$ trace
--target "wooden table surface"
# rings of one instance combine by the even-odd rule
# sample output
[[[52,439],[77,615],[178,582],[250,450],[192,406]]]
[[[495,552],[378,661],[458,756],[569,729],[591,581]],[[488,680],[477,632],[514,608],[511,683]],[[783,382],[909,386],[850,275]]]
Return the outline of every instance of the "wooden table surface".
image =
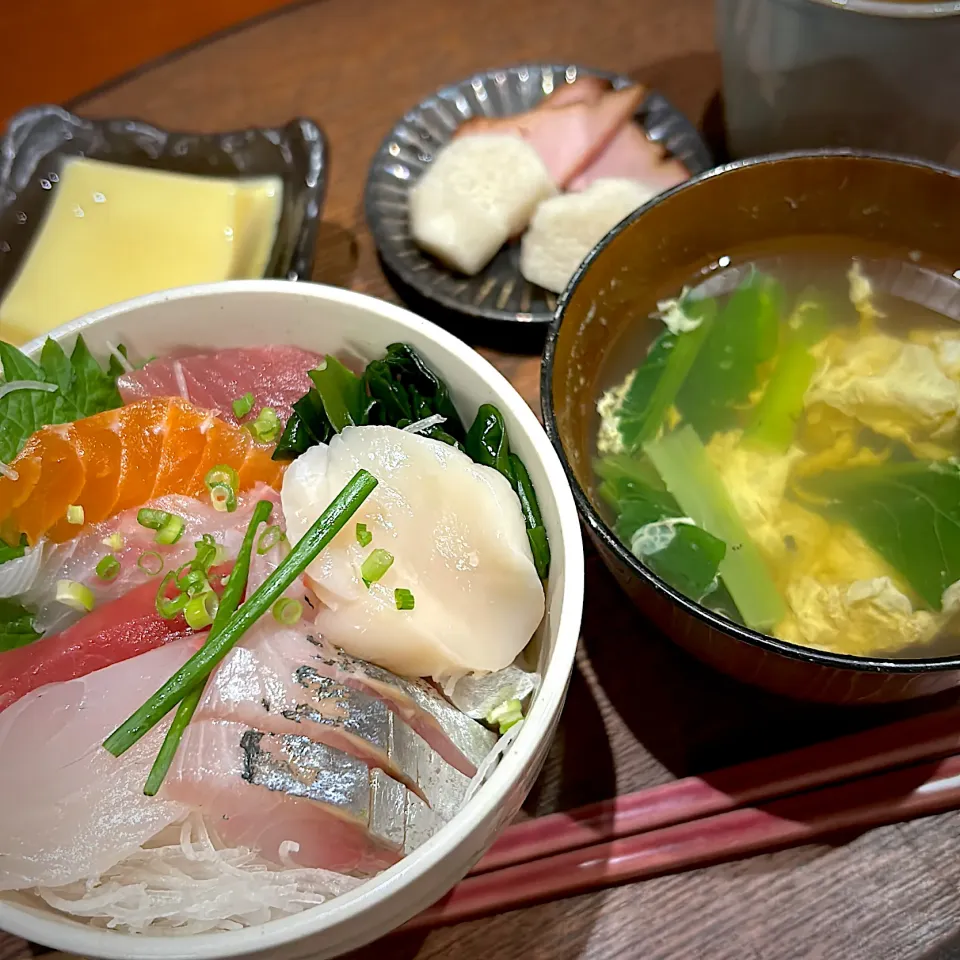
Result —
[[[171,128],[209,130],[280,123],[298,114],[320,121],[331,142],[332,173],[313,279],[391,298],[362,216],[361,195],[366,169],[378,143],[401,113],[438,87],[481,69],[519,62],[573,62],[624,72],[658,88],[698,123],[712,108],[720,81],[710,0],[486,0],[478,2],[411,0],[322,0],[290,9],[169,59],[73,105],[88,115],[134,115]],[[960,949],[960,814],[947,814],[812,846],[634,884],[411,937],[387,939],[355,955],[352,960],[454,957],[463,960],[663,958],[881,960],[953,957]],[[536,815],[819,739],[890,718],[891,712],[848,712],[792,705],[729,682],[688,659],[631,610],[596,556],[588,551],[586,608],[580,654],[558,737],[527,809]],[[539,358],[485,350],[537,410]],[[0,934],[0,960],[31,953],[28,945]]]

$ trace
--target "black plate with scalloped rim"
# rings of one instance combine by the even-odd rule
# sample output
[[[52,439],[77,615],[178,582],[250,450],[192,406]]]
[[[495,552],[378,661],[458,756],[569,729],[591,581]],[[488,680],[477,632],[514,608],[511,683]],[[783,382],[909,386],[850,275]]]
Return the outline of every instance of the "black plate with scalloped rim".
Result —
[[[76,155],[115,163],[204,176],[243,177],[279,176],[284,182],[284,195],[280,221],[266,276],[309,280],[327,177],[327,145],[321,129],[310,119],[296,118],[283,127],[205,134],[170,132],[133,119],[87,120],[53,104],[27,108],[12,119],[0,144],[0,297],[12,280],[28,250],[56,188],[63,158]]]
[[[478,275],[469,278],[452,271],[416,247],[411,236],[407,208],[409,190],[460,124],[474,116],[503,116],[528,110],[560,85],[574,82],[580,74],[606,78],[618,89],[634,83],[629,77],[577,66],[531,64],[484,72],[445,88],[408,112],[383,141],[370,167],[365,192],[366,217],[388,278],[403,299],[466,339],[486,338],[492,326],[497,341],[504,335],[540,341],[556,309],[557,296],[524,280],[519,269],[519,242],[508,243]],[[636,117],[651,140],[661,143],[695,175],[714,165],[708,149],[692,123],[659,93],[649,92]],[[489,329],[482,334],[476,321]]]

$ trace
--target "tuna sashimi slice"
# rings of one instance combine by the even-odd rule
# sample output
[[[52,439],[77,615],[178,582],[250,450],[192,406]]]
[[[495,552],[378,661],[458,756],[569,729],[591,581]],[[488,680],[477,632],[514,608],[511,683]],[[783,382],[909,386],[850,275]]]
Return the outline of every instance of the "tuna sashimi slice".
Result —
[[[156,612],[156,584],[146,583],[129,593],[98,608],[61,633],[0,654],[0,711],[5,710],[27,694],[47,684],[73,680],[144,653],[154,648],[192,634],[182,615],[168,621]]]
[[[103,873],[171,823],[184,817],[188,810],[178,802],[144,796],[143,786],[167,728],[165,720],[119,759],[104,751],[101,742],[195,652],[201,640],[189,637],[73,681],[37,688],[0,716],[0,890],[60,885]]]
[[[310,389],[311,383],[307,373],[322,362],[322,356],[293,346],[275,346],[224,349],[213,353],[201,353],[175,358],[166,357],[151,361],[141,369],[124,374],[117,382],[121,395],[126,403],[150,397],[183,397],[198,406],[218,409],[221,418],[235,424],[239,422],[231,406],[234,400],[251,393],[255,401],[252,409],[243,422],[254,418],[264,406],[273,408],[284,423],[290,415],[293,403]]]
[[[623,127],[605,149],[594,159],[592,163],[570,182],[569,189],[576,192],[584,190],[596,180],[612,178],[634,180],[657,192],[661,192],[690,178],[690,173],[680,161],[667,155],[662,146],[649,140],[644,131],[638,124],[631,122]]]
[[[606,92],[596,99],[573,99],[558,106],[547,100],[525,113],[496,118],[476,117],[464,123],[455,133],[456,137],[481,134],[513,134],[527,141],[537,151],[558,187],[564,188],[600,155],[621,128],[630,123],[645,94],[644,87],[632,86],[620,90]]]
[[[426,800],[437,814],[447,821],[460,809],[470,780],[438,755],[421,736],[368,689],[350,687],[336,679],[319,673],[313,664],[316,649],[301,628],[281,628],[270,618],[264,618],[225,659],[207,685],[195,719],[222,719],[238,722],[262,732],[303,736],[346,753],[384,771]]]
[[[363,875],[388,867],[428,838],[443,822],[414,794],[382,772],[342,752],[303,737],[266,734],[232,722],[215,720],[191,723],[161,793],[168,798],[195,807],[215,821],[218,834],[229,844],[249,846],[271,861],[281,862],[285,843],[294,842],[300,846],[294,858],[299,865]]]

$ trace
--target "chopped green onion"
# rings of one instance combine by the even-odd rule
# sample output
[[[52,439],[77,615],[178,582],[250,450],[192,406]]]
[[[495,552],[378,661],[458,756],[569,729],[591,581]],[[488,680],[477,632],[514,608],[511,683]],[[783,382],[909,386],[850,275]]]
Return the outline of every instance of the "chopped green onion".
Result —
[[[415,606],[415,599],[413,593],[409,590],[405,588],[397,588],[394,592],[395,601],[397,609],[402,611],[407,610],[413,610]]]
[[[190,597],[195,597],[209,590],[209,583],[207,575],[203,570],[196,570],[190,569],[185,574],[177,576],[177,583],[182,592],[186,593]]]
[[[87,612],[92,610],[95,602],[93,593],[87,586],[73,581],[64,579],[57,582],[56,593],[56,601],[78,611]]]
[[[211,589],[190,599],[184,608],[185,619],[192,630],[200,630],[204,629],[212,624],[216,614],[219,602],[216,594]]]
[[[387,550],[380,548],[375,548],[361,564],[361,576],[365,585],[369,588],[371,584],[380,580],[394,562],[394,557]]]
[[[519,699],[509,699],[490,711],[486,718],[487,723],[491,726],[498,726],[501,735],[505,734],[508,729],[523,719],[522,705]]]
[[[138,558],[138,567],[150,576],[158,575],[163,570],[164,564],[163,558],[157,551],[146,551]]]
[[[357,523],[356,528],[356,538],[359,544],[364,547],[370,544],[373,538],[371,533],[368,530],[366,524],[361,523]]]
[[[266,553],[283,540],[285,536],[278,525],[270,525],[261,534],[257,543],[257,551],[258,555],[262,555]]]
[[[235,415],[238,419],[244,417],[252,410],[255,400],[254,396],[251,392],[247,392],[246,394],[232,401],[232,408]]]
[[[181,591],[171,598],[167,597],[167,590],[170,584],[176,585],[176,571],[170,571],[164,577],[157,591],[155,602],[155,607],[159,615],[166,619],[172,619],[185,609],[190,599],[186,593]]]
[[[125,542],[123,537],[117,532],[115,532],[102,540],[101,543],[115,551],[123,549]]]
[[[256,419],[245,426],[255,439],[263,443],[271,443],[277,439],[283,427],[275,410],[269,407],[263,407],[259,412]]]
[[[229,486],[221,484],[213,486],[210,490],[210,494],[211,502],[215,510],[219,512],[235,512],[237,504],[235,491]]]
[[[168,545],[175,544],[180,538],[184,531],[184,522],[182,518],[176,515],[171,514],[168,519],[164,524],[157,532],[155,539],[157,543]]]
[[[139,525],[159,532],[170,519],[172,515],[165,511],[148,508],[142,508],[138,510],[137,519]]]
[[[83,525],[85,517],[84,508],[79,505],[71,505],[67,507],[66,518],[67,522],[73,525]]]
[[[260,501],[256,506],[232,571],[222,578],[224,589],[215,613],[212,625],[205,645],[210,643],[226,625],[238,606],[248,579],[254,536],[258,527],[270,517],[271,505],[266,501]],[[155,795],[161,786],[175,755],[184,731],[189,724],[201,699],[206,682],[205,678],[194,686],[180,701],[175,716],[153,765],[144,788],[144,793],[149,796]],[[199,555],[200,547],[214,544],[212,536],[206,533],[197,544]]]
[[[201,685],[243,635],[272,605],[343,528],[379,483],[369,472],[361,469],[354,475],[288,555],[232,616],[215,637],[211,636],[201,649],[174,674],[137,710],[104,741],[104,747],[115,756],[120,756],[132,746],[195,687]],[[261,501],[257,506],[246,535],[252,544],[256,527],[268,518],[271,507],[268,501]]]
[[[209,491],[218,486],[226,486],[230,488],[235,492],[239,490],[239,477],[237,471],[227,464],[220,464],[210,469],[204,479],[205,485]]]
[[[116,557],[112,554],[108,554],[101,559],[97,564],[95,570],[98,577],[103,580],[108,582],[116,579],[120,571],[120,564]]]
[[[272,613],[275,620],[279,623],[289,626],[295,624],[300,620],[303,608],[300,602],[291,598],[281,597],[273,606]]]

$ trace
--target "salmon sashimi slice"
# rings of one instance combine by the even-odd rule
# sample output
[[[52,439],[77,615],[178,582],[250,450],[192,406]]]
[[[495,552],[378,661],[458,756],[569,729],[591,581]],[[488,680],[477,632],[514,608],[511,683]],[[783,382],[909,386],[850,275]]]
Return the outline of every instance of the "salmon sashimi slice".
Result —
[[[28,693],[47,684],[74,680],[192,634],[182,615],[169,620],[157,614],[155,603],[156,584],[146,583],[127,594],[94,610],[61,633],[40,639],[31,644],[0,653],[0,711],[7,709]]]
[[[461,808],[470,780],[444,761],[420,736],[379,698],[361,688],[351,688],[335,679],[318,673],[311,663],[315,649],[299,628],[284,628],[264,618],[244,640],[244,644],[230,652],[208,684],[196,715],[197,719],[223,719],[238,722],[262,732],[303,736],[344,752],[384,772],[420,796],[446,821]]]
[[[581,173],[570,182],[569,189],[578,192],[585,189],[598,179],[613,178],[634,180],[660,192],[689,179],[690,173],[680,161],[668,155],[661,145],[650,140],[643,129],[637,123],[629,123],[622,128],[603,152]]]
[[[196,555],[195,543],[206,533],[223,549],[223,563],[229,563],[235,558],[255,505],[261,499],[279,505],[279,495],[271,488],[259,485],[239,496],[236,512],[228,513],[216,511],[208,500],[172,495],[148,501],[144,506],[174,514],[184,522],[183,532],[176,544],[156,544],[154,531],[139,525],[137,518],[138,508],[131,508],[100,524],[88,526],[76,537],[60,544],[44,543],[33,548],[44,552],[32,584],[19,598],[35,615],[35,629],[47,636],[63,632],[80,618],[81,613],[57,601],[55,596],[57,580],[65,579],[84,585],[93,595],[95,612],[147,582],[155,593],[164,574],[178,568]],[[96,565],[110,553],[116,558],[120,568],[113,580],[105,580],[96,573]],[[116,543],[104,542],[119,537]]]
[[[166,826],[183,818],[189,810],[178,802],[145,796],[142,789],[170,721],[165,719],[130,750],[117,759],[101,748],[101,742],[197,650],[200,637],[180,640],[69,682],[46,685],[29,693],[0,715],[0,810],[0,890],[56,886],[99,875],[129,855]]]
[[[142,368],[125,374],[118,380],[118,388],[125,402],[156,396],[181,397],[200,407],[217,410],[220,418],[233,424],[254,419],[264,407],[273,408],[284,423],[290,417],[293,404],[309,390],[312,384],[307,374],[322,362],[323,356],[292,346],[274,345],[265,347],[231,348],[175,358],[166,357],[151,361]],[[250,393],[254,403],[248,413],[238,419],[233,410],[232,402]]]
[[[68,507],[76,503],[83,489],[85,477],[85,470],[72,424],[43,428],[40,432],[43,436],[29,456],[39,456],[39,475],[27,498],[9,512],[5,504],[0,503],[0,527],[7,542],[16,543],[24,533],[29,543],[34,545],[42,535],[59,521],[66,518]],[[20,473],[20,463],[29,447],[29,443],[11,465],[16,472]]]
[[[645,89],[639,86],[632,86],[623,89],[604,93],[596,101],[578,100],[555,106],[545,101],[526,113],[497,118],[477,117],[465,122],[455,133],[455,137],[480,134],[512,134],[520,137],[534,147],[558,188],[564,188],[599,156],[623,126],[630,123],[645,95]]]
[[[170,410],[166,400],[151,400],[122,407],[115,412],[118,418],[118,432],[124,440],[121,446],[118,483],[118,496],[114,506],[114,513],[142,505],[152,497],[159,464],[164,444],[164,432]],[[127,437],[137,437],[136,442],[126,442]]]
[[[45,534],[57,543],[74,538],[93,517],[105,517],[163,495],[182,494],[199,497],[206,494],[204,479],[211,466],[226,464],[239,472],[241,492],[260,482],[278,488],[284,467],[271,459],[271,450],[255,442],[249,433],[179,399],[149,399],[63,426],[45,427],[36,433],[10,466],[18,479],[4,478],[3,497],[0,501],[0,534],[8,543],[16,543],[24,533],[32,546]],[[84,506],[83,523],[66,522],[69,506]],[[92,517],[85,515],[88,503]],[[196,456],[202,439],[202,452]]]
[[[372,874],[392,864],[427,840],[443,823],[419,797],[378,769],[372,769],[359,759],[302,736],[279,736],[249,729],[242,724],[217,719],[190,723],[161,792],[162,797],[193,807],[211,819],[223,841],[231,845],[250,847],[271,861],[282,862],[281,846],[290,840],[298,844],[297,864],[359,875]]]

